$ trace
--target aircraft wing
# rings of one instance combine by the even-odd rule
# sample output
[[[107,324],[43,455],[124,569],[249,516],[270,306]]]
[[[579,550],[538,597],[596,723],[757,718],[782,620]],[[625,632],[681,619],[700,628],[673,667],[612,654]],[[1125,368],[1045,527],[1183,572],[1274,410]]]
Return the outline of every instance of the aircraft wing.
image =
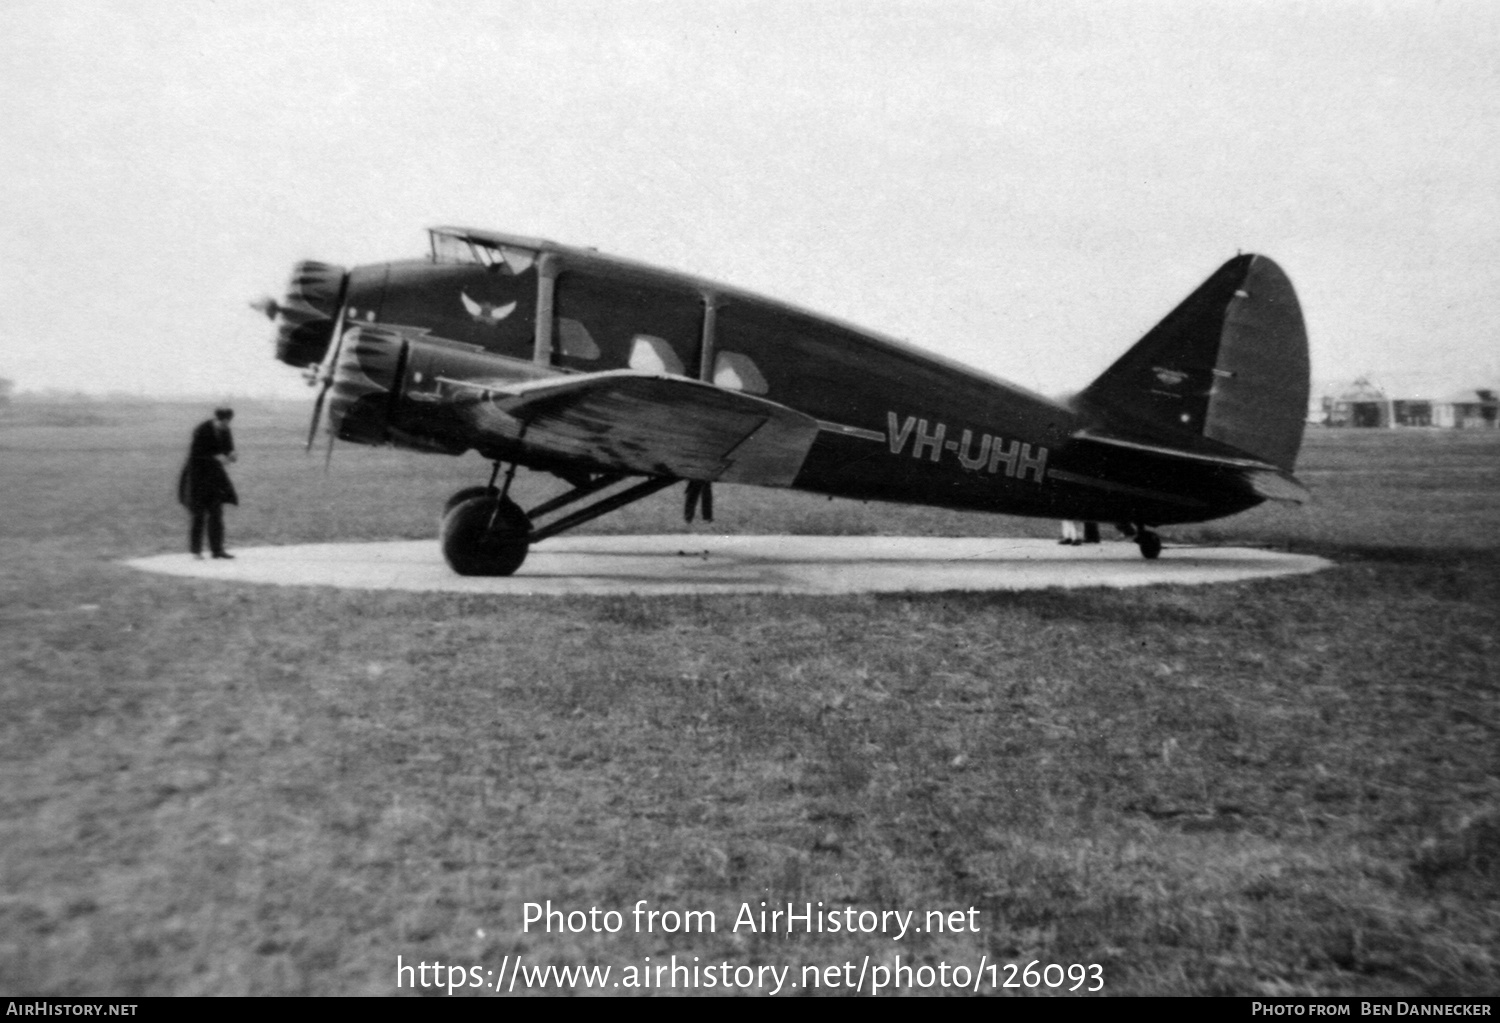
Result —
[[[525,441],[560,457],[588,459],[627,472],[772,486],[790,486],[819,431],[815,419],[785,406],[750,395],[680,376],[644,374],[621,370],[533,381],[511,386],[487,399],[492,406],[525,425]]]
[[[1251,492],[1264,499],[1303,504],[1312,497],[1304,485],[1291,473],[1275,465],[1249,456],[1234,454],[1229,450],[1195,450],[1139,439],[1119,436],[1095,430],[1082,430],[1073,435],[1075,439],[1091,443],[1149,453],[1216,466],[1238,477]],[[1206,449],[1211,442],[1201,442]]]

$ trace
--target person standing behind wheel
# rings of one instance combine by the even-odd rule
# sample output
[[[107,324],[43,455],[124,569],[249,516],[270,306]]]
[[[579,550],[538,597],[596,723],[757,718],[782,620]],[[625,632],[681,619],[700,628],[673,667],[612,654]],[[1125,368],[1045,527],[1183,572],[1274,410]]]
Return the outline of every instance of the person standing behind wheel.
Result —
[[[234,414],[230,407],[218,407],[213,418],[200,424],[193,432],[188,457],[180,475],[178,491],[179,500],[191,513],[190,552],[201,560],[203,535],[206,527],[210,550],[214,558],[233,559],[224,546],[223,504],[238,504],[237,494],[225,468],[227,464],[236,460],[232,435],[229,426]]]

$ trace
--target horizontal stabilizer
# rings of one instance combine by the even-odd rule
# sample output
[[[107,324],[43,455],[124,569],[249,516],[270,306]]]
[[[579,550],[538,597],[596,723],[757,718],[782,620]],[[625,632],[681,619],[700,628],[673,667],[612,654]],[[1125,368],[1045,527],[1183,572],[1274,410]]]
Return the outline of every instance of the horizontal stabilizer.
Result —
[[[512,386],[488,399],[494,406],[525,425],[525,443],[559,457],[589,460],[625,472],[787,487],[796,476],[819,430],[815,419],[777,403],[688,378],[619,370],[534,381]]]
[[[1274,469],[1245,470],[1243,474],[1254,492],[1265,499],[1283,502],[1300,504],[1309,501],[1311,496],[1305,486],[1291,474],[1283,470]]]
[[[1072,435],[1078,441],[1135,451],[1217,467],[1239,482],[1253,494],[1263,499],[1303,504],[1311,498],[1307,488],[1289,472],[1271,463],[1246,456],[1229,447],[1204,438],[1190,438],[1180,447],[1127,437],[1116,436],[1093,430],[1083,430]]]

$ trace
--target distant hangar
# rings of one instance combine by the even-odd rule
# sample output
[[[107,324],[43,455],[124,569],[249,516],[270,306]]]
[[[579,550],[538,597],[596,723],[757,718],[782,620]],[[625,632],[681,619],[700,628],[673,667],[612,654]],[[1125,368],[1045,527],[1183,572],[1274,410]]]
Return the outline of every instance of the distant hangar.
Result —
[[[1500,385],[1482,385],[1423,375],[1365,375],[1353,380],[1326,385],[1316,391],[1309,410],[1309,421],[1331,427],[1489,429],[1500,429]]]

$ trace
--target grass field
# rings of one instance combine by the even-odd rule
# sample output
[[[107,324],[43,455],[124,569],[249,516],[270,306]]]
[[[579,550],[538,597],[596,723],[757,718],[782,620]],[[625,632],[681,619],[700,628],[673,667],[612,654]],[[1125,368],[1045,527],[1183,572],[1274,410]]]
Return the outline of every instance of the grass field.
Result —
[[[849,597],[507,598],[247,586],[140,574],[118,560],[186,546],[173,486],[190,430],[207,410],[186,405],[14,404],[0,414],[0,989],[5,994],[393,994],[397,959],[500,971],[504,962],[628,967],[671,960],[783,967],[877,964],[1100,964],[1106,994],[1496,994],[1500,979],[1500,433],[1310,431],[1300,470],[1317,501],[1167,532],[1167,539],[1278,546],[1330,556],[1339,567],[1316,575],[1204,588]],[[307,407],[239,406],[241,508],[228,513],[232,545],[432,536],[443,497],[481,478],[480,462],[341,446],[329,476],[300,452]],[[1050,535],[1053,525],[721,487],[717,529],[734,532]],[[773,935],[730,929],[740,905],[765,901],[864,910],[977,910],[978,932]],[[524,902],[626,913],[620,934],[522,932]],[[592,524],[600,532],[682,530],[677,489]],[[628,911],[641,898],[652,908],[716,912],[714,933],[637,933]]]

